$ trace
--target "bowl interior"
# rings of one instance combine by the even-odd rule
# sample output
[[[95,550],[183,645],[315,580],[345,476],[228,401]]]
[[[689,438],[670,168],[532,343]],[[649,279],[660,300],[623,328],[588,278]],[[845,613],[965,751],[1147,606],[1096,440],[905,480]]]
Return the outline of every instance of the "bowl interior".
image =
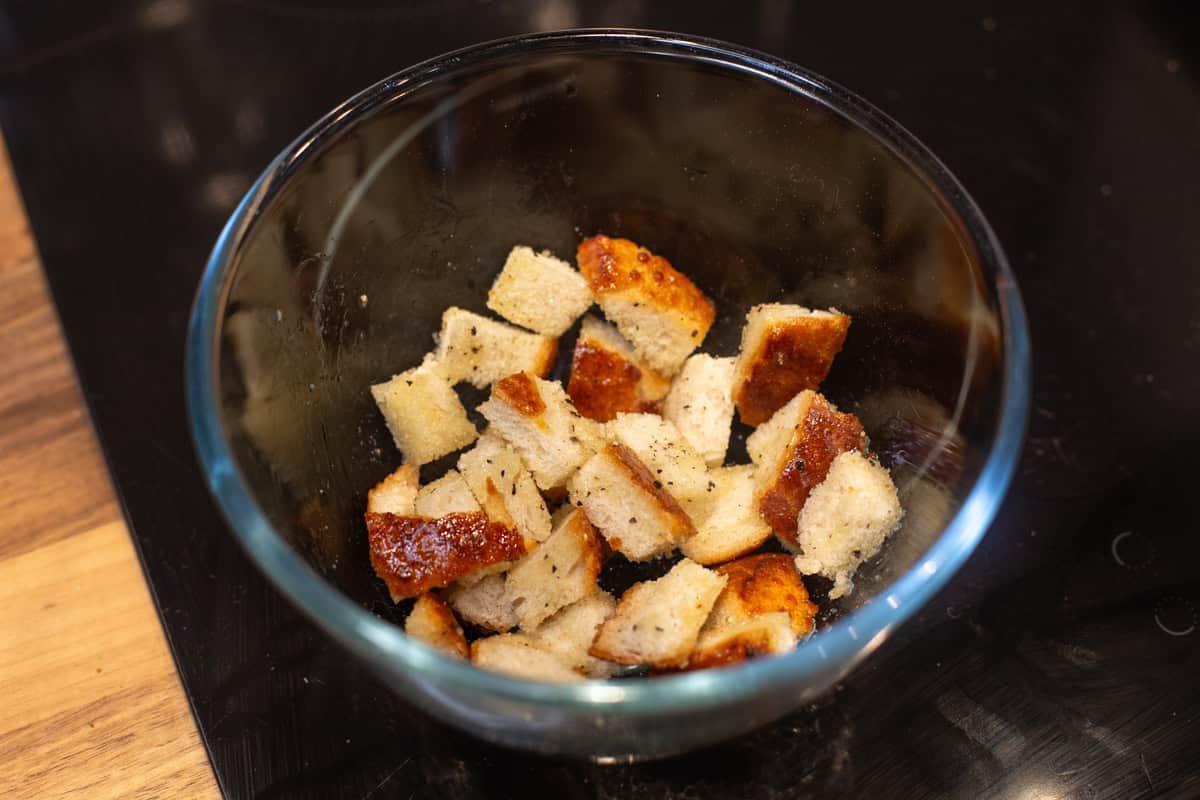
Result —
[[[416,363],[431,349],[442,311],[452,304],[484,314],[487,288],[513,244],[528,244],[573,260],[576,243],[593,232],[628,237],[667,257],[715,300],[719,316],[702,349],[718,355],[736,355],[745,312],[756,302],[788,302],[840,309],[854,316],[847,344],[822,390],[842,407],[859,413],[881,458],[894,471],[907,511],[904,526],[859,575],[856,591],[834,613],[862,605],[917,563],[961,504],[988,455],[1001,413],[1002,339],[994,270],[984,264],[953,204],[902,155],[822,101],[726,64],[598,45],[585,52],[511,49],[481,61],[464,60],[375,89],[351,103],[356,110],[293,152],[233,252],[218,332],[217,372],[220,413],[236,467],[273,526],[310,565],[356,603],[389,620],[403,618],[371,571],[362,518],[366,490],[401,462],[367,389]],[[744,429],[738,426],[729,461],[745,460]],[[453,456],[421,470],[426,481],[452,463]],[[569,354],[574,328],[559,344]],[[463,391],[469,408],[481,394]]]

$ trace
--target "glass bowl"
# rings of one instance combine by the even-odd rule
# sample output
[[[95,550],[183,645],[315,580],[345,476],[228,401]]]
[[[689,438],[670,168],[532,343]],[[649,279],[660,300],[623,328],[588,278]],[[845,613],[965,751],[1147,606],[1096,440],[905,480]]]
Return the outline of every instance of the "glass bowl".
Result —
[[[197,293],[187,343],[187,389],[192,432],[210,489],[245,551],[290,601],[411,703],[486,740],[531,750],[609,760],[659,757],[712,743],[771,721],[811,701],[868,655],[953,575],[987,530],[1014,470],[1029,404],[1029,344],[1020,296],[999,244],[977,206],[943,165],[909,133],[864,100],[804,69],[733,45],[673,34],[626,30],[582,30],[501,40],[450,53],[388,77],[330,112],[273,161],[237,208],[218,240]],[[846,346],[822,390],[843,408],[856,411],[901,489],[907,517],[881,554],[861,569],[853,595],[829,606],[818,632],[789,655],[717,670],[566,685],[530,682],[478,670],[407,637],[368,561],[363,515],[365,491],[400,462],[367,388],[420,361],[449,304],[483,312],[487,289],[513,244],[529,244],[571,258],[579,238],[599,232],[628,237],[669,258],[715,300],[719,315],[703,349],[726,356],[736,353],[744,314],[753,303],[778,301],[842,309],[854,317]],[[731,458],[744,457],[744,429],[731,445]]]

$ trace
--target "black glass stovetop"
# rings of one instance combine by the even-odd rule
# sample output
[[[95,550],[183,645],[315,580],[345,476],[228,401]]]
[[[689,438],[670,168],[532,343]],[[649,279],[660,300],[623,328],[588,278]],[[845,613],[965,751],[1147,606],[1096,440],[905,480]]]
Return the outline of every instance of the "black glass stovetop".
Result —
[[[601,798],[950,797],[1018,799],[1200,797],[1200,44],[1200,15],[1190,3],[948,3],[937,5],[842,3],[540,0],[141,2],[14,2],[0,6],[0,119],[69,344],[177,662],[222,789],[230,797],[399,798]],[[989,215],[1017,271],[1032,318],[1036,383],[1030,437],[1012,490],[986,540],[949,587],[826,700],[741,741],[660,763],[616,768],[542,759],[492,748],[444,727],[398,701],[288,606],[256,572],[227,533],[200,479],[185,425],[181,356],[190,301],[209,249],[233,204],[274,154],[334,103],[387,74],[442,51],[510,33],[580,25],[636,25],[710,35],[787,57],[856,90],[914,131],[955,170]]]

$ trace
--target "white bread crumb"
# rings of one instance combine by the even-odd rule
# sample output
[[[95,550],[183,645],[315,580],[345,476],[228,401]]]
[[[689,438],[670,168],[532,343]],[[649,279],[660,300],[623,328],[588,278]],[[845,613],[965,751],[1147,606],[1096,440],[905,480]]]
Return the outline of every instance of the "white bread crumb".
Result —
[[[502,439],[489,429],[479,439],[475,447],[460,456],[457,463],[458,469],[473,496],[491,520],[516,528],[526,539],[531,550],[535,543],[545,541],[552,531],[549,511],[523,461]]]
[[[481,507],[475,499],[462,475],[456,470],[452,469],[440,478],[422,487],[416,494],[413,513],[419,516],[439,517],[454,513],[467,513],[480,511]],[[368,504],[368,511],[372,510]]]
[[[368,491],[366,509],[368,513],[389,513],[404,516],[414,515],[415,501],[418,495],[419,468],[412,464],[406,464],[401,466]]]
[[[601,554],[598,536],[582,510],[575,509],[556,528],[546,541],[522,558],[508,573],[506,580],[506,593],[511,598],[521,629],[530,631],[561,609],[596,591],[596,582],[601,566]]]
[[[656,414],[636,413],[620,413],[605,427],[610,439],[620,443],[632,450],[662,484],[664,489],[685,506],[691,500],[707,493],[709,481],[707,466],[704,460],[671,422]]]
[[[688,510],[701,507],[705,510],[693,512],[692,517],[698,532],[681,544],[683,554],[700,564],[709,565],[722,563],[743,555],[763,544],[771,535],[772,531],[757,511],[755,469],[752,465],[737,465],[714,469],[709,474],[714,488]]]
[[[436,596],[428,593],[420,596],[417,600],[405,623],[406,634],[448,654],[463,658],[468,656],[468,646],[463,632],[449,607]]]
[[[732,398],[732,388],[735,358],[717,358],[704,353],[698,353],[687,359],[663,405],[663,416],[672,422],[710,467],[720,466],[724,461],[730,437],[734,406]]]
[[[452,587],[447,598],[449,603],[462,619],[476,626],[497,632],[506,632],[516,627],[518,623],[511,601],[506,592],[504,577],[499,574],[491,574],[469,585],[465,585],[461,582]]]
[[[792,630],[788,615],[783,612],[772,612],[741,621],[719,629],[702,632],[687,665],[688,669],[705,669],[733,664],[765,656],[785,654],[796,646],[796,637]]]
[[[551,682],[570,682],[583,680],[583,676],[553,653],[542,648],[528,636],[521,634],[502,634],[477,640],[471,645],[471,660],[478,667],[516,677]]]
[[[420,465],[464,447],[476,439],[477,433],[440,365],[428,358],[420,366],[406,371],[385,382],[371,386],[371,392],[406,463]]]
[[[553,365],[557,350],[557,341],[553,338],[522,330],[513,326],[455,307],[450,307],[443,313],[441,330],[437,337],[436,360],[442,364],[447,378],[452,384],[465,381],[481,389],[514,372],[526,371],[539,376],[547,374]]]
[[[512,323],[551,337],[561,336],[592,304],[593,298],[586,280],[570,265],[554,257],[549,252],[535,253],[529,246],[516,246],[510,252],[502,270],[489,291],[487,304],[489,308]]]
[[[617,603],[610,594],[601,590],[597,590],[582,599],[566,607],[545,621],[529,635],[540,645],[559,656],[564,662],[592,678],[605,678],[613,675],[618,665],[590,655],[589,651],[599,625],[613,615]]]

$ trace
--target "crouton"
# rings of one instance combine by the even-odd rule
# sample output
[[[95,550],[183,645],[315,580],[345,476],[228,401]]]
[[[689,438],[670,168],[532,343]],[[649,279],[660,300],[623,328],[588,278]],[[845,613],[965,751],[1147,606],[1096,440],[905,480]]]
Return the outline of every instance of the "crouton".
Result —
[[[620,413],[605,427],[610,439],[629,448],[650,471],[657,482],[686,508],[689,501],[707,492],[709,481],[708,471],[704,460],[671,422],[655,414],[638,414]]]
[[[426,593],[420,596],[417,600],[405,623],[405,633],[448,654],[463,658],[467,657],[469,652],[464,633],[449,607],[435,595]]]
[[[875,555],[900,522],[903,512],[896,489],[887,470],[875,461],[857,452],[845,452],[835,459],[824,480],[812,490],[798,518],[797,549],[801,554],[795,560],[796,567],[804,574],[818,574],[835,581],[828,597],[835,600],[853,590],[852,575],[862,563]]]
[[[703,565],[719,564],[741,556],[758,547],[771,536],[772,531],[757,511],[755,470],[752,465],[738,465],[712,470],[710,474],[710,491],[688,508],[698,532],[682,543],[680,548],[684,555]]]
[[[785,612],[790,620],[792,633],[799,638],[805,638],[812,632],[818,607],[810,601],[807,590],[790,556],[778,552],[745,557],[716,568],[714,572],[727,578],[728,582],[715,603],[704,629],[705,633],[726,629],[760,616],[777,612]]]
[[[377,575],[385,582],[394,601],[418,595],[435,588],[442,587],[482,567],[520,557],[526,552],[525,540],[515,528],[491,521],[482,513],[452,514],[437,519],[367,512],[366,519],[371,562]]]
[[[735,363],[735,358],[718,358],[702,353],[697,353],[686,360],[663,404],[662,415],[670,420],[710,467],[720,466],[725,458],[730,436],[733,414],[732,388]]]
[[[560,337],[593,303],[592,294],[587,282],[574,268],[547,252],[537,253],[527,246],[517,246],[511,250],[500,274],[496,279],[488,293],[487,307],[509,321],[549,337]]]
[[[415,511],[415,501],[418,495],[419,470],[414,464],[405,464],[397,469],[368,491],[366,510],[371,513],[388,513],[405,516],[413,515]]]
[[[477,431],[467,417],[466,411],[447,379],[442,367],[428,357],[420,366],[406,371],[383,383],[371,386],[371,392],[406,463],[421,465],[466,446],[476,439]]]
[[[589,655],[588,651],[594,639],[599,625],[612,616],[617,603],[610,594],[598,589],[586,597],[562,609],[529,634],[540,646],[554,653],[566,663],[589,677],[596,678],[610,677],[616,671],[617,665]]]
[[[578,266],[605,314],[633,346],[638,356],[663,375],[670,377],[678,371],[687,357],[702,343],[715,317],[715,307],[694,284],[667,261],[630,241],[599,235],[582,241],[577,250]]]
[[[477,667],[521,678],[552,682],[570,682],[584,680],[582,675],[554,654],[544,649],[524,634],[502,634],[477,640],[471,646],[471,660]]]
[[[478,409],[491,425],[490,429],[504,439],[522,458],[541,489],[549,490],[563,485],[571,474],[586,460],[593,450],[596,437],[595,422],[579,417],[559,383],[540,379],[528,373],[520,372],[504,378],[494,385],[490,396]]]
[[[601,567],[601,556],[598,536],[582,510],[575,509],[555,530],[546,541],[521,559],[507,574],[506,591],[512,602],[521,628],[530,631],[561,609],[577,601],[596,590],[596,580]]]
[[[454,513],[462,513],[479,512],[481,508],[460,472],[452,468],[442,477],[424,486],[416,493],[414,505],[416,516],[439,517]],[[375,510],[371,508],[368,500],[368,511]]]
[[[490,519],[514,527],[526,537],[529,547],[548,538],[551,532],[551,522],[549,512],[528,470],[519,455],[489,429],[479,440],[476,446],[459,457],[458,468],[476,500]]]
[[[584,511],[612,548],[634,561],[645,560],[671,551],[681,542],[695,533],[695,528],[687,513],[632,451],[623,445],[612,442],[584,464],[568,483],[569,500]]]
[[[441,330],[437,337],[436,359],[442,366],[447,379],[451,384],[466,381],[481,389],[514,372],[525,371],[544,377],[553,366],[557,351],[557,339],[525,331],[510,325],[455,307],[450,307],[443,313]]]
[[[729,665],[760,657],[783,654],[791,651],[796,645],[796,637],[792,630],[788,615],[782,612],[774,612],[748,619],[718,630],[702,632],[687,665],[688,671]]]
[[[747,439],[747,448],[756,465],[757,496],[760,513],[786,547],[796,547],[796,520],[811,490],[824,480],[832,462],[840,453],[858,449],[866,451],[866,439],[861,424],[853,414],[838,412],[835,406],[819,394],[806,389],[782,408]]]
[[[574,349],[567,392],[576,409],[586,417],[602,422],[610,421],[618,411],[657,411],[661,400],[671,388],[671,382],[638,359],[631,346],[614,327],[591,314],[584,318]]]
[[[842,347],[851,321],[850,317],[835,310],[811,310],[800,306],[775,303],[754,306],[748,314],[735,371],[733,396],[743,423],[756,426],[766,421],[798,393],[804,390],[816,390],[827,375],[835,357]]]
[[[501,633],[509,631],[516,627],[518,623],[511,599],[507,594],[504,576],[499,574],[492,574],[472,583],[460,581],[450,589],[447,598],[449,603],[463,620],[481,628]]]
[[[589,653],[593,656],[623,664],[646,664],[666,669],[684,666],[696,644],[700,632],[717,597],[728,579],[684,558],[659,580],[637,583],[624,593],[617,605],[614,615],[600,625]]]

